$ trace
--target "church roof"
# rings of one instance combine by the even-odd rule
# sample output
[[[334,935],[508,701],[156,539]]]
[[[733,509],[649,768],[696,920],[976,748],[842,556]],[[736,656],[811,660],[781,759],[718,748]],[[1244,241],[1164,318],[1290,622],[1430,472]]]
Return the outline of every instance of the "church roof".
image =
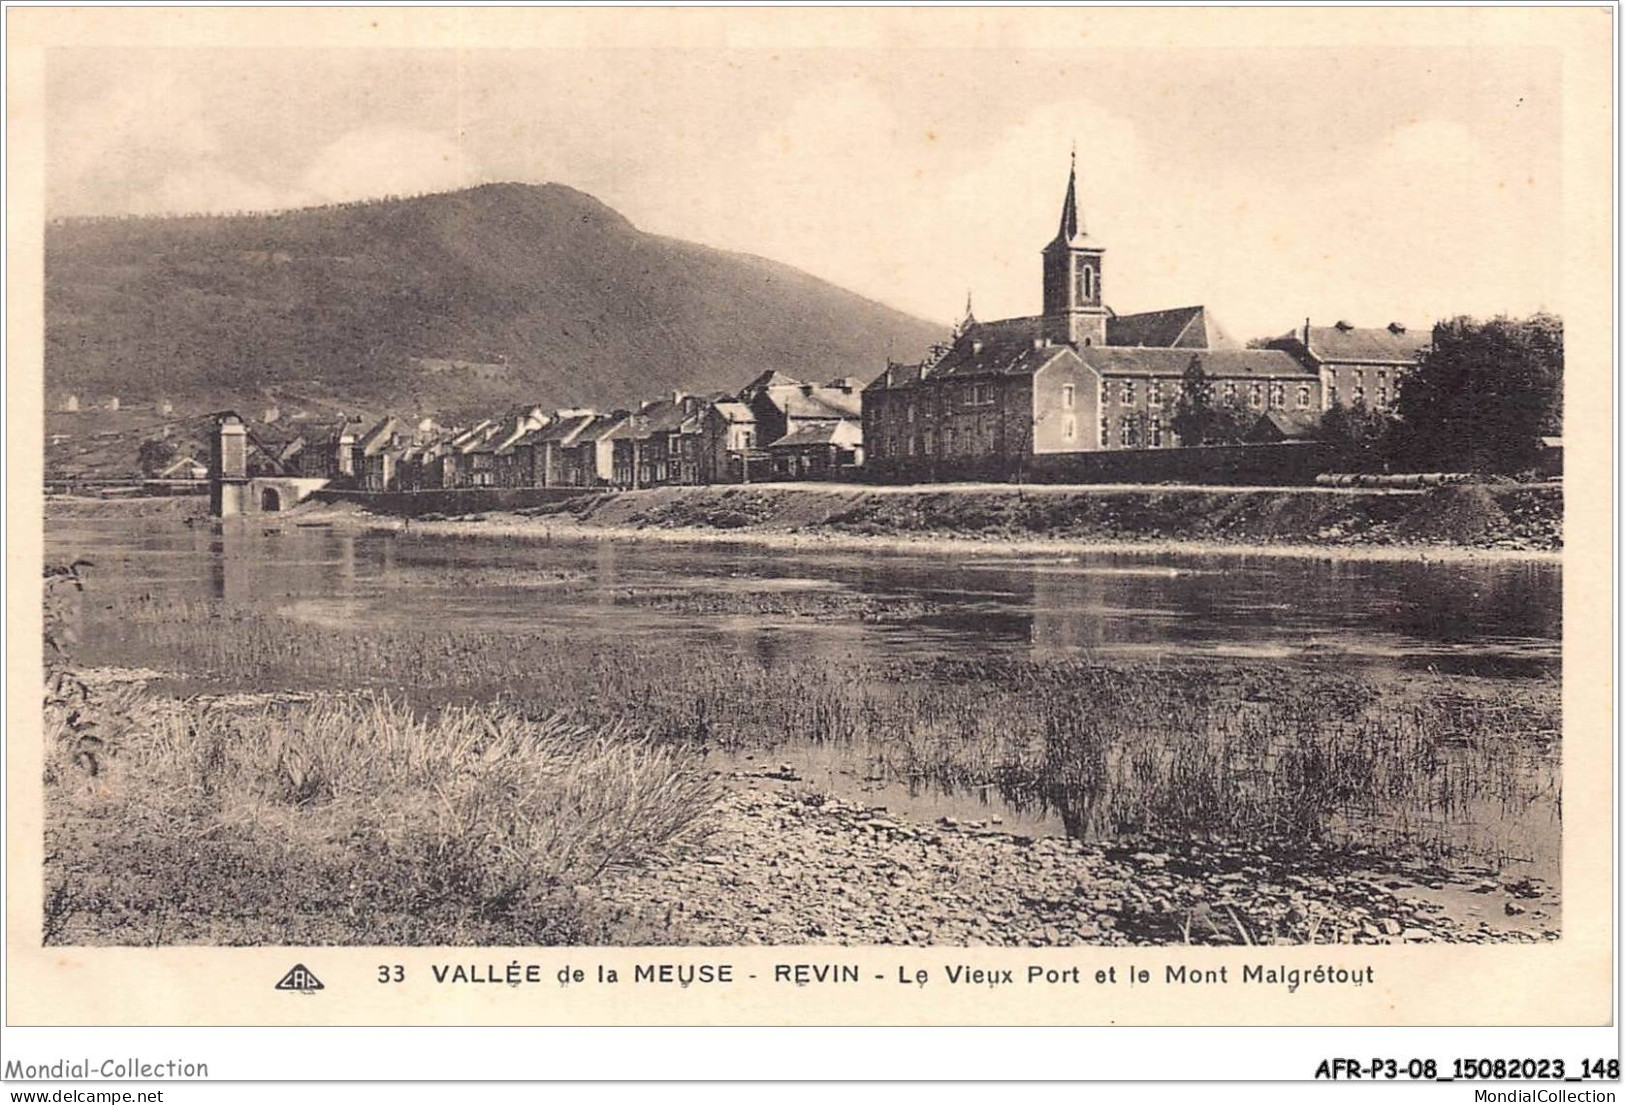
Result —
[[[1045,344],[1039,338],[1037,319],[1027,318],[980,324],[964,333],[944,356],[925,374],[927,379],[1032,374],[1060,356],[1073,354],[1071,347],[1063,344]]]
[[[1106,342],[1107,346],[1130,346],[1229,349],[1238,348],[1238,344],[1215,322],[1203,306],[1196,305],[1164,310],[1113,316],[1106,321]]]

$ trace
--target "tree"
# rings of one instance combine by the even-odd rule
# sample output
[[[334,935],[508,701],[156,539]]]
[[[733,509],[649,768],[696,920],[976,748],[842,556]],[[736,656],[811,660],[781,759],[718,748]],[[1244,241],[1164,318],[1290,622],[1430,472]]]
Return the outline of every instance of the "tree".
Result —
[[[1398,422],[1391,414],[1367,408],[1362,400],[1351,406],[1335,405],[1324,414],[1315,435],[1317,439],[1334,447],[1337,453],[1337,464],[1340,469],[1356,472],[1384,471],[1390,457],[1396,450]]]
[[[1211,408],[1209,425],[1207,431],[1207,443],[1216,445],[1235,444],[1243,441],[1260,416],[1260,412],[1251,408],[1242,399],[1236,398],[1219,402]]]
[[[1555,315],[1538,314],[1522,320],[1500,317],[1482,322],[1463,316],[1435,325],[1431,347],[1420,355],[1417,367],[1401,381],[1397,405],[1404,427],[1402,449],[1407,463],[1420,466],[1511,472],[1533,465],[1542,435],[1562,432],[1563,321]]]
[[[176,455],[175,443],[168,439],[159,438],[146,440],[141,443],[138,449],[138,461],[141,471],[148,476],[154,476],[173,461]]]
[[[1175,405],[1175,412],[1170,421],[1170,427],[1177,436],[1181,446],[1199,445],[1206,441],[1213,419],[1211,403],[1211,383],[1203,367],[1199,356],[1193,356],[1182,376],[1180,395]]]

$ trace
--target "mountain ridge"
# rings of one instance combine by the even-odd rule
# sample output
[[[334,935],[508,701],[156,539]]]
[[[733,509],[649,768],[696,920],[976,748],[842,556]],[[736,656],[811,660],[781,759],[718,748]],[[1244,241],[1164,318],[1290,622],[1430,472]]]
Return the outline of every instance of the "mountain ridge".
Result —
[[[118,395],[127,402],[170,400],[180,409],[271,401],[380,408],[455,417],[511,404],[624,406],[669,391],[732,391],[767,367],[811,380],[878,374],[888,354],[917,358],[942,329],[776,261],[639,231],[623,214],[567,185],[509,182],[450,192],[267,213],[56,220],[46,231],[46,387],[54,395]]]

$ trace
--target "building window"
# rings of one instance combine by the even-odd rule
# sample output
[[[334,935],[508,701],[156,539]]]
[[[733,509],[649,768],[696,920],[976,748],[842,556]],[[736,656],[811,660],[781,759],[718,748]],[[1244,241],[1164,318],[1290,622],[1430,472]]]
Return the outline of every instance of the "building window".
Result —
[[[1160,418],[1153,417],[1150,421],[1149,425],[1150,437],[1150,445],[1153,447],[1161,447],[1162,443],[1162,422]]]
[[[1353,405],[1363,406],[1365,402],[1365,388],[1357,383],[1352,390],[1351,401]]]
[[[1075,402],[1075,389],[1074,385],[1068,384],[1061,387],[1061,404],[1063,409],[1069,410],[1074,408]]]
[[[1076,423],[1074,418],[1070,417],[1065,419],[1063,427],[1063,436],[1065,440],[1072,441],[1076,435]]]
[[[1148,385],[1148,401],[1150,406],[1155,407],[1161,407],[1163,403],[1163,384],[1161,380],[1153,380]]]
[[[1121,383],[1121,388],[1122,394],[1121,403],[1125,405],[1132,405],[1135,401],[1135,384],[1133,380],[1124,379]]]
[[[1327,389],[1327,401],[1328,407],[1333,407],[1337,405],[1338,401],[1338,388],[1334,385],[1329,385]]]
[[[1222,393],[1223,401],[1227,404],[1232,404],[1236,401],[1237,395],[1237,384],[1233,381],[1226,381],[1223,385]]]
[[[942,430],[942,447],[944,455],[949,455],[953,454],[955,445],[955,431],[950,427]]]
[[[1297,407],[1300,409],[1309,409],[1311,401],[1311,389],[1309,385],[1305,384],[1300,384],[1297,389]]]
[[[1387,410],[1389,403],[1389,388],[1385,385],[1379,385],[1377,392],[1377,409],[1382,410]]]
[[[1131,443],[1131,418],[1124,417],[1119,420],[1119,446],[1127,448]]]
[[[1262,409],[1264,402],[1263,384],[1254,381],[1249,388],[1249,405],[1255,409]]]
[[[907,407],[906,414],[906,418],[907,422],[912,423],[916,421],[916,406],[911,402]]]
[[[1079,302],[1089,302],[1094,299],[1096,292],[1095,274],[1092,265],[1080,262],[1075,272],[1075,300]]]
[[[1285,384],[1278,381],[1272,381],[1269,385],[1269,405],[1271,409],[1281,409],[1285,407]]]
[[[1099,447],[1104,448],[1109,447],[1110,441],[1110,420],[1106,417],[1102,417],[1100,421],[1099,440]]]

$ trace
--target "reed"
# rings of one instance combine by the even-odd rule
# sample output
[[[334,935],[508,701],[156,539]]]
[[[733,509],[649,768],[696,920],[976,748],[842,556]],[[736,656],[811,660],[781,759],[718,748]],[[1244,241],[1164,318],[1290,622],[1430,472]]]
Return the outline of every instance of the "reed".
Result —
[[[1329,841],[1493,866],[1526,851],[1525,824],[1559,814],[1559,695],[1556,680],[1408,680],[1285,666],[1139,663],[1007,658],[885,660],[791,652],[762,657],[748,647],[695,649],[691,640],[645,633],[635,639],[406,629],[334,630],[213,603],[163,603],[113,610],[119,642],[107,642],[106,657],[137,656],[184,676],[190,689],[369,688],[436,710],[444,703],[499,700],[534,716],[558,714],[575,724],[646,733],[675,748],[771,749],[803,741],[848,743],[885,774],[921,787],[993,789],[1014,806],[1056,811],[1076,835],[1102,839],[1213,836]]]
[[[387,695],[364,693],[244,707],[147,697],[93,779],[59,764],[50,783],[49,933],[59,942],[179,943],[566,943],[595,938],[612,919],[586,914],[574,890],[612,866],[637,864],[679,842],[702,837],[718,786],[693,755],[616,726],[589,727],[555,715],[529,716],[503,705],[448,707],[426,715]]]

